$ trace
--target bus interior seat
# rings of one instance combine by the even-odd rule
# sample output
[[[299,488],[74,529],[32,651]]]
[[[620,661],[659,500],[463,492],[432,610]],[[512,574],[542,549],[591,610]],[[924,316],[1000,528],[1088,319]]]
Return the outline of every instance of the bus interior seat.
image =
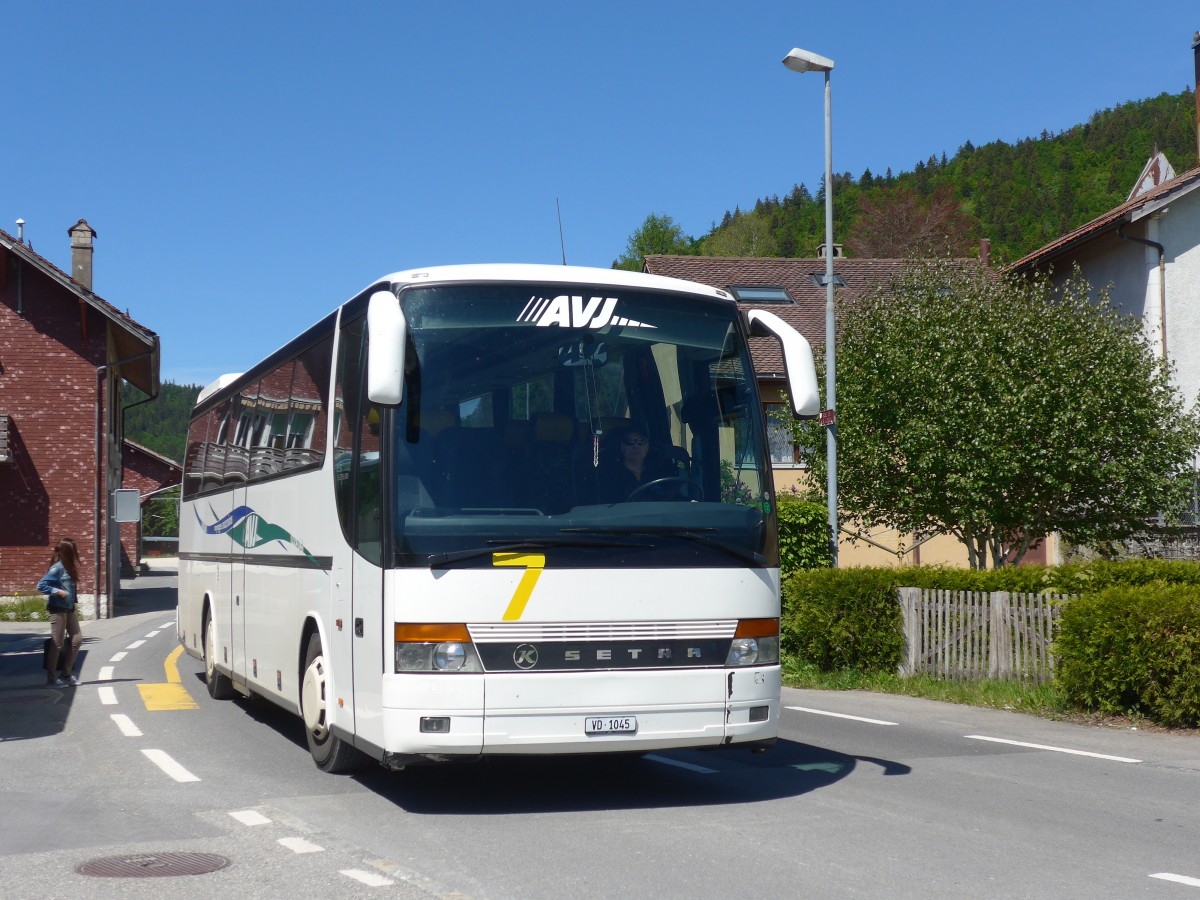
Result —
[[[493,427],[471,427],[455,426],[446,429],[438,435],[436,446],[439,463],[442,467],[449,490],[448,505],[459,508],[495,508],[507,505],[503,492],[506,486],[503,476],[504,457],[501,451],[499,433]]]
[[[575,420],[564,414],[543,412],[536,415],[533,421],[533,442],[529,456],[530,462],[531,484],[538,508],[544,512],[553,513],[564,512],[573,506],[573,492],[572,461],[574,446]]]

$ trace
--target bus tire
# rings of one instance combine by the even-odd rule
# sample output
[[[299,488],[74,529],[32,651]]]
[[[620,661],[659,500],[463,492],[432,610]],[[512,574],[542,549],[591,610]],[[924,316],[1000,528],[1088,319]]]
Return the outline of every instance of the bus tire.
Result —
[[[361,764],[361,756],[354,747],[333,733],[328,726],[327,679],[320,634],[314,632],[309,638],[301,680],[300,703],[309,750],[316,766],[323,771],[330,773],[340,773],[352,771]]]
[[[232,681],[229,677],[217,671],[215,664],[215,628],[211,615],[205,618],[204,639],[204,658],[206,682],[209,695],[214,699],[221,700],[231,699],[235,692]]]

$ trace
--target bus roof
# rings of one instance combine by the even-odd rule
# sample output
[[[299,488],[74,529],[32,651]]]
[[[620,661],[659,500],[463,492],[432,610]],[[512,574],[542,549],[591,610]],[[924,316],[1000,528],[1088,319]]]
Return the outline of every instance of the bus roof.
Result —
[[[627,270],[539,264],[468,264],[464,265],[450,265],[400,271],[384,277],[388,281],[400,286],[423,282],[475,282],[502,281],[592,285],[602,283],[638,289],[681,291],[734,302],[732,297],[728,292],[695,282]]]
[[[696,282],[663,276],[617,269],[539,264],[504,263],[500,264],[470,264],[450,265],[404,270],[376,279],[356,296],[360,297],[373,286],[386,282],[399,287],[424,283],[431,284],[497,282],[597,285],[603,284],[636,289],[679,292],[735,304],[734,298],[726,291]],[[245,373],[233,373],[220,376],[201,391],[196,402],[197,407],[241,378]],[[247,373],[259,368],[271,357],[267,357]]]

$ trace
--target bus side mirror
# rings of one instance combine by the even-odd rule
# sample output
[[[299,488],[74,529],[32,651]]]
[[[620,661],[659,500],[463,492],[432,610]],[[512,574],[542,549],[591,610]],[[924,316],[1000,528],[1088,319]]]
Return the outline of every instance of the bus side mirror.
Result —
[[[821,410],[814,360],[810,344],[801,334],[773,313],[759,309],[752,309],[745,312],[751,336],[774,337],[781,343],[789,395],[795,416],[801,418],[815,418]]]
[[[407,325],[397,297],[389,291],[381,290],[372,294],[369,300],[367,316],[368,344],[367,377],[367,396],[371,403],[383,406],[395,406],[401,403],[403,396]]]

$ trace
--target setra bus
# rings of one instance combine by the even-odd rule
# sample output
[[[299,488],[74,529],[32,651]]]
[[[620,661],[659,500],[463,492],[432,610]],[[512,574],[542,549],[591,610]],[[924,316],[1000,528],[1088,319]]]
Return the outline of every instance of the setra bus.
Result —
[[[244,374],[224,376],[201,392],[189,426],[180,531],[178,638],[187,653],[202,660],[212,697],[261,696],[301,716],[314,762],[325,771],[344,771],[369,756],[389,768],[502,754],[634,752],[738,744],[761,749],[777,738],[780,700],[778,547],[765,424],[747,343],[750,336],[775,337],[781,345],[794,414],[815,416],[819,404],[811,348],[800,334],[767,310],[741,308],[725,290],[627,271],[534,265],[472,265],[405,271],[382,278]],[[644,451],[639,482],[622,447]]]

